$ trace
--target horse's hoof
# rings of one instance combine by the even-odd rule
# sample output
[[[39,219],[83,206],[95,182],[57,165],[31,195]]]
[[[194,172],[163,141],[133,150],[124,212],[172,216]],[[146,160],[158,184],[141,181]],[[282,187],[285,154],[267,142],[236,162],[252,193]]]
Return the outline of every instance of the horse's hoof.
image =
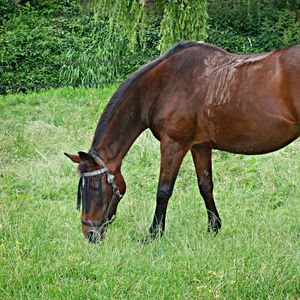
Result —
[[[221,219],[219,218],[212,218],[214,219],[210,219],[208,223],[208,232],[212,232],[214,235],[218,234],[218,233],[221,228]]]
[[[139,240],[140,244],[145,245],[147,245],[154,239],[148,236],[145,236],[145,237]]]

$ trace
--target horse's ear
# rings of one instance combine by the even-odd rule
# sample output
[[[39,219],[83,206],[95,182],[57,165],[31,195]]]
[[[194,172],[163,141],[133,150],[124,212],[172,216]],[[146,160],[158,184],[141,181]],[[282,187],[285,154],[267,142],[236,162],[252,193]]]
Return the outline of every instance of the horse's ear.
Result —
[[[72,162],[76,163],[80,163],[81,161],[81,159],[79,155],[75,155],[66,153],[64,153]]]
[[[94,166],[98,166],[96,162],[92,156],[87,153],[81,151],[79,152],[78,152],[80,159],[87,164]]]

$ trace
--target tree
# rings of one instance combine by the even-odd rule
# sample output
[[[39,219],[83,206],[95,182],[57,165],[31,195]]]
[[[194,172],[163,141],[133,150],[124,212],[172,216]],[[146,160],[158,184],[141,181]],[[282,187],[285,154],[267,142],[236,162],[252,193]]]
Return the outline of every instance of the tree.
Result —
[[[98,1],[93,1],[92,7],[100,14],[105,14],[109,18],[110,30],[111,34],[117,30],[121,36],[129,38],[129,47],[133,49],[138,46],[146,47],[146,37],[147,31],[150,25],[159,26],[159,42],[157,46],[162,53],[173,44],[180,40],[204,40],[206,37],[207,9],[206,0],[103,0],[100,5]]]

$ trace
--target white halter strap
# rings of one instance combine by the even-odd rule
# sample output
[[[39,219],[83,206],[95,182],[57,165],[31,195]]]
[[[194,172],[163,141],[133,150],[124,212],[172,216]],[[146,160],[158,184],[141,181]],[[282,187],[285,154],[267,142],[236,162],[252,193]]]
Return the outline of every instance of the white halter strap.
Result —
[[[81,174],[82,177],[90,177],[105,173],[106,172],[109,170],[105,167],[102,168],[102,169],[90,172],[86,172]]]

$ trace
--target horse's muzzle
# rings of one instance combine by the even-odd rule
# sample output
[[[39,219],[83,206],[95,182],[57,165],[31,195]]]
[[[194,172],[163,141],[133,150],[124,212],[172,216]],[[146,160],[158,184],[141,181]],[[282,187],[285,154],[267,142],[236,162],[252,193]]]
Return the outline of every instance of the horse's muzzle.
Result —
[[[88,240],[92,243],[96,243],[104,239],[105,237],[105,232],[103,228],[99,228],[101,229],[95,230],[95,229],[87,231],[85,235]]]

